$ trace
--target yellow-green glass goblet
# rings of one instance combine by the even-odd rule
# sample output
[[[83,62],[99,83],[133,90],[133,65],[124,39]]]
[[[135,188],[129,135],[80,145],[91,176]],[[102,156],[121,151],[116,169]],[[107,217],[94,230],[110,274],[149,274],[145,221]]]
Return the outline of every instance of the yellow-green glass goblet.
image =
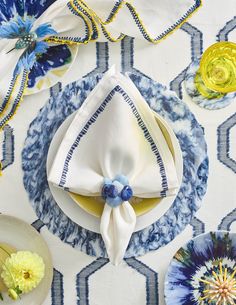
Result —
[[[230,42],[219,42],[210,46],[204,53],[200,61],[200,67],[198,72],[196,76],[195,83],[197,88],[202,95],[208,98],[221,98],[225,94],[236,91],[236,43]],[[202,81],[202,86],[200,86],[199,75]]]

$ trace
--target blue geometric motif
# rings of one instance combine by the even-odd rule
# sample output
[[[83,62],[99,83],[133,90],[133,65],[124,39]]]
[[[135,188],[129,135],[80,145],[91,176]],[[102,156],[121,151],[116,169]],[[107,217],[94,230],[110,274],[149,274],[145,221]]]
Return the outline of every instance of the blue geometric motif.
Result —
[[[195,27],[190,24],[186,22],[179,28],[191,36],[191,61],[201,56],[203,49],[203,47],[202,32]],[[182,91],[182,82],[184,81],[186,72],[188,67],[187,67],[180,73],[178,75],[175,79],[171,81],[170,85],[170,89],[174,91],[175,91],[179,98],[183,98]]]
[[[2,170],[6,169],[9,166],[14,163],[14,141],[13,128],[12,128],[8,125],[6,125],[3,130],[4,134],[3,147],[2,149],[3,153],[3,158],[1,161],[2,166]]]
[[[193,237],[195,237],[205,232],[205,225],[202,221],[195,217],[194,216],[190,224],[193,228]]]
[[[39,233],[41,229],[44,225],[44,224],[40,219],[38,219],[31,224]]]
[[[127,36],[121,41],[121,71],[124,73],[128,72],[147,77],[149,77],[134,67],[134,38]]]
[[[108,70],[109,62],[108,43],[106,42],[97,42],[96,45],[96,68],[92,70],[92,71],[82,77],[92,76],[99,73],[103,73],[107,71]]]
[[[236,114],[235,114],[230,117],[218,127],[217,131],[218,137],[218,152],[217,157],[218,155],[218,160],[228,167],[234,172],[236,173],[236,161],[232,158],[230,156],[230,142],[229,140],[230,130],[236,123]],[[220,41],[228,41],[228,34],[236,28],[236,15],[234,18],[227,22],[225,26],[220,30],[217,36],[219,42]]]
[[[230,141],[229,137],[230,137],[230,129],[236,125],[236,114],[235,114],[230,117],[218,127],[217,132],[218,137],[217,142],[217,146],[218,152],[217,157],[218,155],[218,160],[228,167],[229,168],[235,173],[236,173],[236,160],[233,159],[230,155]]]
[[[140,261],[133,258],[124,259],[128,265],[139,273],[146,277],[146,305],[158,305],[158,276],[156,272],[150,268]],[[90,276],[99,270],[107,264],[110,260],[103,258],[99,258],[84,268],[77,276],[76,285],[77,283],[77,296],[78,298],[77,305],[89,305],[89,286],[88,282]]]
[[[230,226],[231,228],[232,223],[236,221],[236,207],[235,209],[225,216],[222,220],[218,227],[218,230],[223,230],[230,231]]]
[[[153,270],[149,267],[140,261],[132,257],[132,258],[125,259],[126,263],[135,270],[146,277],[146,305],[156,305],[159,303],[158,298],[158,274]]]
[[[217,41],[228,41],[228,39],[229,33],[233,31],[236,27],[236,15],[234,18],[227,22],[225,26],[221,29],[217,35]]]
[[[54,269],[52,286],[51,287],[51,295],[52,305],[64,305],[64,291],[63,280],[63,276],[60,272],[55,269]]]
[[[180,29],[182,30],[191,36],[191,59],[192,61],[200,56],[202,56],[201,55],[203,51],[203,35],[201,31],[195,27],[190,24],[186,22],[186,23],[183,24]]]
[[[131,74],[131,78],[152,109],[160,114],[171,124],[178,138],[184,156],[184,172],[182,185],[177,197],[169,211],[165,214],[152,225],[143,230],[133,234],[125,258],[141,255],[149,251],[154,250],[168,243],[190,223],[196,211],[200,206],[202,197],[205,193],[208,173],[208,159],[206,153],[206,146],[202,129],[185,104],[177,98],[175,94],[159,84],[147,78]],[[57,96],[53,96],[41,110],[30,126],[22,155],[24,178],[24,184],[37,215],[47,226],[52,233],[59,236],[61,240],[90,255],[106,257],[105,246],[100,234],[86,230],[70,220],[61,210],[53,199],[48,187],[46,169],[46,162],[48,149],[53,136],[65,118],[78,109],[99,80],[102,74],[95,77],[88,77],[68,85]]]
[[[78,298],[77,305],[89,305],[89,287],[88,283],[89,277],[100,269],[104,266],[109,262],[109,260],[104,258],[98,258],[98,259],[94,261],[83,269],[80,272],[77,276],[76,284],[77,290],[77,296]]]

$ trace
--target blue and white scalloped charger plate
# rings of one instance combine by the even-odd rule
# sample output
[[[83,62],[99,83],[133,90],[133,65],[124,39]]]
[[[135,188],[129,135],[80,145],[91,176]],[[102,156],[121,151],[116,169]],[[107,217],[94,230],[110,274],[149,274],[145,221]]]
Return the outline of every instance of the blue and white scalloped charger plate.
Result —
[[[177,251],[170,264],[166,275],[165,286],[165,295],[166,305],[203,305],[207,304],[218,305],[231,305],[235,304],[236,298],[236,233],[231,233],[224,231],[216,231],[202,234],[192,239]]]
[[[179,142],[183,158],[183,174],[182,183],[175,199],[167,211],[163,214],[157,216],[156,220],[145,228],[133,233],[125,255],[126,258],[145,254],[149,251],[158,249],[173,240],[191,221],[194,215],[200,206],[207,187],[208,165],[207,149],[202,127],[198,123],[184,102],[179,99],[174,92],[145,76],[130,73],[130,77],[152,109],[160,115],[173,130]],[[66,119],[81,106],[91,91],[97,85],[103,74],[96,74],[84,78],[68,85],[57,95],[53,95],[30,125],[22,154],[22,161],[24,185],[32,205],[37,215],[47,226],[49,230],[64,242],[69,244],[73,247],[93,256],[107,257],[105,246],[100,234],[82,227],[65,214],[53,197],[48,184],[46,164],[50,144],[57,130]]]

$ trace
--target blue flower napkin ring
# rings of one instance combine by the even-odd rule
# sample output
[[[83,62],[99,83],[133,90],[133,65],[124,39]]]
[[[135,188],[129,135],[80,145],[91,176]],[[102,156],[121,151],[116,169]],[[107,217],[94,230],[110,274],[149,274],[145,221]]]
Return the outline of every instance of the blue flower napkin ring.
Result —
[[[122,175],[118,175],[112,180],[106,177],[104,180],[104,185],[103,185],[101,194],[102,196],[106,201],[106,203],[112,207],[116,207],[122,204],[122,202],[127,201],[133,196],[133,192],[131,187],[129,186],[129,182],[126,176]]]

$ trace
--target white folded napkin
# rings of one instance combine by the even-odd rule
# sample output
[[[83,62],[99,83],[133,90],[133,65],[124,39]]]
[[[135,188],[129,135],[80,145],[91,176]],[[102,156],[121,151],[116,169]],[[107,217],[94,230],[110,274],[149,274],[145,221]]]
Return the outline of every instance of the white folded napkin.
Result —
[[[151,198],[162,197],[175,194],[178,187],[177,175],[175,165],[167,144],[150,108],[133,83],[129,78],[115,71],[113,66],[90,94],[77,113],[73,121],[69,127],[56,154],[48,179],[53,184],[72,192],[87,196],[103,196],[106,202],[101,219],[101,233],[111,262],[116,265],[122,260],[135,226],[136,218],[135,212],[128,201],[133,196],[144,198]]]

